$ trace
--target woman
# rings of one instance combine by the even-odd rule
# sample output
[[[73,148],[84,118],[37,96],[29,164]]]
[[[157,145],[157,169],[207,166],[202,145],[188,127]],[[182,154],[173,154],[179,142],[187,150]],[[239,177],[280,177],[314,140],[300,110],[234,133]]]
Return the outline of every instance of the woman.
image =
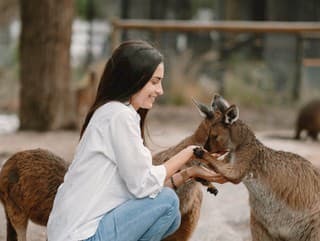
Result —
[[[88,113],[81,131],[81,138],[74,159],[65,176],[63,184],[59,187],[48,223],[48,241],[76,241],[80,240],[97,241],[115,240],[119,241],[160,240],[174,232],[180,225],[179,201],[176,194],[171,188],[176,188],[190,178],[195,177],[201,177],[211,181],[224,182],[223,177],[199,167],[192,167],[176,173],[193,155],[194,146],[189,146],[174,156],[162,165],[153,166],[151,153],[144,145],[144,129],[145,117],[157,97],[163,94],[162,83],[164,72],[163,57],[157,50],[147,43],[142,41],[128,41],[121,44],[113,53],[107,63],[99,85],[95,101]]]

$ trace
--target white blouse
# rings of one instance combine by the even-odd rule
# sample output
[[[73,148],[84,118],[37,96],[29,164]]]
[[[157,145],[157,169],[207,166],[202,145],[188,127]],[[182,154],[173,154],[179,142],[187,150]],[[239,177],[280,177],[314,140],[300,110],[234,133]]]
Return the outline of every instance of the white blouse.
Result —
[[[91,119],[77,147],[75,157],[64,178],[64,182],[59,187],[47,225],[47,229],[48,241],[76,241],[86,239],[94,234],[102,217],[109,211],[130,199],[149,197],[154,198],[162,189],[166,175],[166,170],[163,165],[155,166],[152,165],[152,156],[148,148],[144,146],[140,130],[140,117],[133,107],[119,102],[114,101],[106,104],[97,109]]]

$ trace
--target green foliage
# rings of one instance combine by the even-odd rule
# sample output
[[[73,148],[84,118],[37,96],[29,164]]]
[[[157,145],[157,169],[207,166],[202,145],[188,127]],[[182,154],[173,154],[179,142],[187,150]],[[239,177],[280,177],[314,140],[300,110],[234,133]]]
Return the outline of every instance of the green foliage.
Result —
[[[244,105],[252,107],[259,107],[271,105],[287,105],[291,103],[291,89],[289,85],[283,90],[277,90],[277,82],[274,77],[274,73],[269,68],[264,61],[250,60],[246,60],[239,58],[234,58],[228,62],[229,68],[225,75],[225,85],[226,95],[231,97]]]
[[[87,2],[91,0],[77,0],[75,2],[76,15],[81,18],[86,19],[86,13],[88,4],[89,3]]]
[[[107,11],[108,5],[107,7],[108,4],[106,0],[76,0],[75,3],[76,15],[80,18],[87,20],[90,20],[87,18],[90,18],[89,15],[93,15],[92,16],[93,19],[102,18],[106,18],[107,16],[106,9]]]
[[[178,106],[182,106],[186,104],[186,100],[185,96],[182,95],[181,92],[179,93],[174,93],[170,94],[166,100],[166,103],[172,105]]]
[[[194,0],[193,3],[193,7],[194,9],[203,8],[214,8],[216,4],[215,5],[216,1],[214,0]]]

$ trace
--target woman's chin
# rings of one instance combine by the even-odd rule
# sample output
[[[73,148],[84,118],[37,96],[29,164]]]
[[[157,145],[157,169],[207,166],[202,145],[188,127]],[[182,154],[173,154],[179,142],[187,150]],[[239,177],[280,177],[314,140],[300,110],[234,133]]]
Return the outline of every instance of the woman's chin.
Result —
[[[151,103],[146,105],[142,108],[147,109],[151,109],[153,107],[153,103]]]

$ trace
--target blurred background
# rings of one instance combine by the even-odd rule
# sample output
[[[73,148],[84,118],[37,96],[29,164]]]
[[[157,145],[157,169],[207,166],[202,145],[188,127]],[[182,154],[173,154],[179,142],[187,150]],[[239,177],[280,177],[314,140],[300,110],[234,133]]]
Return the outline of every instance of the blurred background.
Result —
[[[259,0],[165,0],[161,1],[141,0],[123,0],[119,1],[103,0],[45,0],[0,0],[0,115],[4,123],[11,122],[9,127],[3,124],[0,130],[14,129],[43,131],[70,128],[78,128],[93,99],[97,85],[105,63],[113,48],[122,41],[128,39],[147,39],[165,55],[166,73],[164,82],[165,94],[158,102],[162,106],[181,106],[190,105],[191,96],[205,102],[209,102],[213,94],[217,92],[241,106],[242,109],[253,109],[259,113],[276,108],[276,113],[290,111],[294,113],[303,103],[320,96],[320,5],[318,0]],[[176,27],[169,30],[161,27],[166,24],[162,21],[168,21]],[[289,123],[282,117],[285,123],[292,125],[295,114],[291,114]],[[227,23],[226,27],[216,28],[214,23]],[[261,23],[270,24],[265,31]],[[144,28],[136,27],[140,24],[149,26]],[[274,21],[281,21],[280,25]]]
[[[151,140],[149,146],[153,153],[169,147],[191,134],[201,120],[199,113],[192,105],[191,97],[208,104],[214,93],[220,93],[229,101],[239,106],[240,116],[255,132],[258,138],[266,145],[273,148],[298,153],[320,168],[320,155],[319,142],[313,141],[304,134],[300,141],[294,140],[297,116],[301,107],[313,100],[319,99],[302,112],[302,119],[305,126],[311,123],[320,131],[320,0],[312,0],[144,0],[0,0],[0,165],[17,151],[36,148],[46,148],[71,163],[79,137],[79,129],[95,95],[96,89],[105,64],[112,51],[122,40],[141,39],[149,41],[165,55],[165,78],[163,82],[165,93],[150,112],[148,119]],[[220,194],[216,197],[205,195],[199,223],[191,241],[211,241],[215,240],[250,241],[248,194],[244,185],[228,185],[218,186]],[[27,241],[46,240],[46,229],[30,222]],[[6,240],[5,213],[0,204],[0,240]]]

